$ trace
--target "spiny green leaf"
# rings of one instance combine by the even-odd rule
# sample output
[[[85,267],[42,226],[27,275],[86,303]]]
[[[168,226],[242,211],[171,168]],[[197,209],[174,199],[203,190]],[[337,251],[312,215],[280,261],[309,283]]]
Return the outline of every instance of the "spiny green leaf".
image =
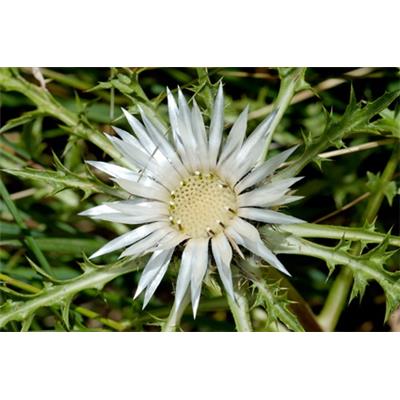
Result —
[[[54,284],[44,281],[45,285],[41,291],[29,300],[24,302],[18,302],[8,301],[0,307],[0,329],[11,321],[22,321],[34,314],[39,308],[48,306],[65,304],[65,301],[83,290],[94,288],[94,289],[101,290],[105,284],[114,279],[125,274],[140,269],[144,264],[144,259],[132,260],[127,259],[121,260],[117,263],[108,265],[101,268],[93,269],[63,284]]]
[[[268,325],[274,323],[278,324],[279,322],[285,325],[289,329],[295,331],[304,331],[304,329],[296,317],[288,308],[291,302],[287,297],[287,290],[281,287],[279,280],[274,280],[276,281],[260,279],[258,271],[257,272],[258,266],[253,262],[248,260],[240,262],[240,264],[249,275],[249,277],[257,291],[257,294],[255,302],[253,306],[262,304],[265,308],[268,316]]]
[[[43,140],[42,136],[43,120],[41,116],[34,119],[28,123],[23,126],[21,138],[21,142],[31,157],[35,159],[39,159],[43,151],[46,147],[46,144],[42,142]]]
[[[306,255],[318,258],[324,260],[331,265],[342,265],[350,268],[357,281],[352,296],[363,293],[364,289],[364,283],[374,279],[383,289],[386,295],[387,303],[387,310],[393,310],[395,307],[400,305],[400,271],[390,272],[385,268],[386,260],[393,255],[392,251],[387,252],[386,249],[389,243],[389,233],[384,241],[369,252],[360,256],[350,254],[342,249],[337,249],[326,246],[319,245],[309,241],[291,236],[287,236],[278,245],[276,241],[272,242],[277,244],[276,252]],[[385,318],[389,315],[388,312]]]
[[[29,331],[29,329],[33,321],[35,314],[31,314],[27,316],[22,322],[21,332],[25,332]]]
[[[364,274],[355,273],[353,274],[354,282],[353,280],[353,285],[349,300],[349,303],[353,301],[356,297],[359,297],[359,301],[361,302],[367,285],[368,284],[368,280],[362,275]]]
[[[386,304],[385,321],[387,321],[392,313],[399,307],[400,301],[400,271],[398,271],[392,274],[396,282],[394,285],[386,281],[382,281],[381,283],[384,289],[386,297]]]
[[[49,275],[49,274],[27,257],[26,257],[28,261],[31,266],[37,273],[48,281],[47,283],[45,280],[44,284],[47,285],[54,283],[61,284],[70,281],[75,278],[60,280],[53,277]],[[66,245],[65,243],[64,246]]]
[[[390,258],[397,252],[400,250],[398,249],[390,251],[386,251],[389,245],[390,231],[389,231],[386,236],[384,240],[374,248],[366,253],[362,254],[360,257],[377,263],[378,264],[386,264],[386,261]]]
[[[279,282],[266,282],[263,288],[258,287],[258,294],[261,296],[268,315],[268,324],[281,322],[289,329],[295,331],[304,331],[304,330],[295,315],[290,312],[288,308],[291,303],[287,298],[287,294],[286,291],[280,288]]]
[[[349,251],[351,247],[351,241],[347,240],[344,234],[338,243],[334,248],[334,251],[338,251],[341,250],[345,252]]]
[[[376,130],[380,133],[386,132],[390,132],[393,136],[400,139],[400,113],[398,113],[394,110],[385,109],[379,114],[382,118],[370,124],[371,128]]]
[[[304,144],[306,149],[311,146],[314,141],[314,139],[313,135],[311,131],[307,131],[305,134],[304,130],[301,130],[301,133]]]
[[[1,133],[8,131],[18,126],[23,125],[27,123],[32,121],[37,118],[45,115],[43,111],[39,110],[35,110],[33,111],[25,112],[20,116],[16,118],[9,120],[5,125],[1,127],[0,132]]]
[[[123,82],[118,79],[113,79],[111,82],[112,86],[119,90],[121,93],[126,94],[131,94],[134,90],[133,88]]]
[[[131,84],[131,78],[124,74],[120,73],[118,73],[117,76],[118,80],[123,83],[127,85]]]
[[[98,90],[104,89],[108,89],[112,88],[112,86],[111,82],[100,82],[95,86],[85,91],[88,92],[92,92]]]
[[[63,299],[60,306],[61,308],[61,312],[62,318],[64,322],[67,329],[68,330],[70,330],[70,324],[69,317],[71,304],[74,297],[74,294]]]
[[[284,67],[279,67],[278,70],[279,75],[281,79],[282,80],[287,79],[291,79],[296,80],[296,84],[295,91],[296,92],[303,90],[312,90],[312,88],[309,84],[309,83],[305,81],[305,76],[306,68]]]
[[[95,193],[103,193],[122,198],[127,198],[127,195],[118,189],[114,189],[98,181],[96,181],[87,177],[78,175],[74,173],[68,173],[61,171],[41,170],[29,168],[18,170],[14,170],[6,169],[5,172],[23,179],[32,179],[48,185],[52,186],[56,192],[58,192],[67,188],[71,188],[81,190],[84,194],[84,199]]]
[[[297,175],[308,163],[314,161],[318,154],[324,151],[333,144],[338,144],[341,140],[357,130],[367,127],[370,119],[381,112],[391,104],[400,94],[400,90],[385,94],[376,100],[363,106],[361,103],[355,104],[353,93],[351,96],[351,101],[341,118],[335,121],[331,118],[328,122],[322,135],[314,140],[308,145],[307,149],[299,159],[292,165],[278,172],[277,176],[285,178]]]

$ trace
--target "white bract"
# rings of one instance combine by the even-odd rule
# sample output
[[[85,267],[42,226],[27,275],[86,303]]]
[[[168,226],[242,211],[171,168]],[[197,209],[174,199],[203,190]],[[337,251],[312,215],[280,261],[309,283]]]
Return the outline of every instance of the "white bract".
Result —
[[[80,214],[97,219],[141,226],[110,241],[90,257],[94,258],[124,248],[121,256],[137,256],[152,253],[139,282],[135,298],[145,289],[144,307],[148,303],[167,270],[175,248],[183,243],[181,263],[176,285],[175,307],[179,308],[187,291],[190,290],[193,312],[196,316],[203,281],[212,255],[222,282],[229,296],[234,297],[231,268],[232,248],[241,253],[239,246],[244,247],[284,273],[288,272],[272,251],[267,248],[261,239],[258,230],[246,220],[254,220],[269,224],[289,224],[303,221],[270,209],[297,200],[299,196],[291,196],[287,194],[291,186],[301,178],[281,179],[269,179],[280,165],[291,155],[295,148],[290,149],[261,163],[260,159],[276,113],[271,114],[246,138],[248,107],[243,111],[230,130],[227,139],[223,140],[224,112],[223,89],[221,84],[215,102],[209,130],[205,126],[202,115],[195,101],[191,110],[182,92],[178,89],[178,104],[168,90],[168,106],[172,140],[167,140],[167,134],[160,123],[148,117],[140,110],[143,123],[123,109],[125,115],[135,135],[114,127],[119,137],[107,136],[132,168],[126,168],[109,163],[88,161],[89,164],[111,176],[116,183],[135,197],[131,200],[107,203],[88,210]]]

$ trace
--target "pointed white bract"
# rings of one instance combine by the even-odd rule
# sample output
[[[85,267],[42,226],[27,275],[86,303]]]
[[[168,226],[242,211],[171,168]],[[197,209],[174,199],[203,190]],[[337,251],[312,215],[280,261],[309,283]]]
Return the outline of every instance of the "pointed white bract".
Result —
[[[114,251],[124,249],[119,257],[151,255],[142,273],[134,298],[144,292],[143,308],[147,305],[167,271],[176,247],[181,245],[183,249],[175,291],[175,308],[180,310],[184,298],[191,298],[194,317],[200,302],[202,284],[210,262],[216,266],[221,282],[228,296],[235,300],[231,263],[234,251],[242,255],[241,247],[261,258],[271,266],[289,275],[288,271],[262,240],[258,231],[248,220],[274,225],[298,223],[303,221],[270,208],[297,201],[302,197],[290,195],[290,187],[302,178],[280,179],[274,172],[295,152],[296,146],[264,161],[259,159],[263,154],[265,142],[272,132],[277,112],[271,114],[246,138],[248,107],[243,110],[224,139],[224,101],[222,84],[219,84],[210,121],[204,122],[201,110],[194,99],[191,107],[179,87],[177,101],[167,88],[169,122],[172,141],[166,135],[167,131],[158,119],[144,111],[138,105],[141,121],[123,109],[124,114],[134,134],[115,127],[116,136],[106,135],[110,141],[121,154],[129,168],[106,162],[86,161],[89,165],[106,174],[122,188],[134,197],[127,200],[105,203],[84,211],[80,215],[95,219],[139,226],[107,243],[89,258],[95,258]]]

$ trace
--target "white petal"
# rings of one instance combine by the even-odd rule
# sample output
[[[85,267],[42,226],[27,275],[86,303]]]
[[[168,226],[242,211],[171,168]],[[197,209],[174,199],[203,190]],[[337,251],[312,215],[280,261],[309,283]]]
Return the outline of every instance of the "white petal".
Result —
[[[161,267],[152,281],[148,286],[145,293],[143,304],[143,309],[145,308],[153,295],[155,291],[158,287],[167,270],[169,265],[170,260],[169,258],[168,262],[165,262]],[[171,250],[171,256],[172,254],[173,250],[172,252]]]
[[[185,98],[179,87],[178,89],[178,102],[179,106],[178,121],[178,133],[186,155],[186,159],[190,166],[192,171],[198,170],[200,167],[200,163],[198,155],[197,144],[193,132],[191,124],[191,116],[189,108]]]
[[[162,221],[168,222],[168,216],[153,215],[149,214],[145,215],[137,215],[135,216],[118,213],[110,213],[108,214],[103,214],[97,217],[93,217],[94,219],[107,221],[120,223],[125,224],[130,224],[134,225],[147,223],[151,222]]]
[[[134,296],[134,299],[138,297],[143,290],[153,281],[159,271],[166,262],[169,263],[174,249],[163,251],[157,251],[153,253],[147,264],[144,269],[138,284],[138,286]]]
[[[156,230],[155,230],[147,236],[135,243],[129,247],[121,254],[119,258],[130,256],[135,256],[147,253],[156,243],[170,232],[172,231],[168,224],[164,224],[164,226],[160,227]]]
[[[265,205],[269,207],[272,206],[288,204],[294,202],[295,202],[304,198],[304,196],[296,196],[286,195],[288,196],[284,196],[280,199],[281,200]]]
[[[288,204],[299,200],[304,198],[304,196],[298,196],[284,195],[277,193],[274,195],[268,195],[268,201],[263,200],[261,208],[262,207],[268,208],[270,207]],[[242,205],[242,207],[246,207],[246,205]]]
[[[104,133],[107,138],[112,144],[119,152],[124,158],[126,162],[128,162],[135,170],[139,169],[140,164],[134,156],[125,150],[123,141],[106,133]]]
[[[155,179],[170,190],[173,190],[179,184],[180,179],[176,172],[165,157],[158,151],[153,154],[149,154],[132,143],[107,135],[108,138],[121,154],[133,165],[142,170],[141,175],[153,177]],[[157,156],[161,156],[161,158],[157,158]]]
[[[145,166],[148,164],[150,158],[149,154],[142,149],[142,147],[137,146],[132,142],[125,141],[114,136],[109,135],[105,133],[106,136],[122,155],[123,155],[132,163],[134,163],[134,165]]]
[[[238,203],[240,207],[255,206],[263,206],[271,202],[271,201],[275,201],[285,194],[290,187],[292,185],[302,179],[304,177],[297,177],[295,178],[291,178],[278,180],[260,187],[251,191],[243,193],[238,196]]]
[[[113,128],[118,134],[121,138],[124,144],[128,146],[125,150],[127,152],[132,153],[132,148],[140,150],[139,155],[138,153],[134,153],[138,163],[145,171],[147,174],[147,169],[151,171],[153,176],[157,178],[160,170],[160,166],[167,164],[169,168],[168,161],[166,158],[160,151],[152,141],[150,146],[144,147],[133,135],[119,128],[113,127]],[[151,161],[153,165],[149,165]]]
[[[193,262],[194,252],[194,247],[195,243],[192,239],[187,242],[182,254],[181,263],[178,276],[176,285],[175,304],[176,309],[179,309],[180,306],[190,283],[192,266]]]
[[[230,156],[238,151],[242,145],[245,136],[247,125],[248,112],[249,108],[247,105],[246,107],[242,112],[235,122],[231,129],[226,142],[222,148],[221,154],[218,161],[219,165]]]
[[[193,132],[195,136],[198,149],[199,162],[201,167],[202,172],[209,172],[209,158],[207,138],[203,118],[201,114],[200,110],[195,100],[193,100],[193,105],[191,117],[192,119],[192,124]]]
[[[236,189],[239,194],[244,190],[263,181],[267,177],[273,174],[278,167],[287,160],[292,153],[299,147],[295,146],[269,159],[260,166],[256,168],[245,177],[236,185]]]
[[[138,166],[143,170],[142,175],[147,175],[152,177],[158,181],[158,182],[172,190],[180,183],[180,179],[175,170],[164,156],[160,159],[156,159],[156,154],[150,154],[150,155],[131,143],[126,142],[114,137],[107,135],[107,136],[120,153],[124,155],[131,164]]]
[[[146,223],[156,221],[166,221],[168,218],[168,213],[167,204],[159,202],[134,199],[136,200],[130,200],[113,202],[94,207],[78,214],[84,216],[88,216],[94,219],[97,219],[122,223],[131,224]]]
[[[136,148],[140,149],[143,152],[148,155],[152,153],[151,152],[147,146],[147,148],[142,145],[132,134],[112,125],[113,130],[116,132],[123,142],[128,143]]]
[[[91,161],[87,160],[86,163],[107,174],[113,177],[117,178],[137,180],[139,176],[140,175],[131,170],[111,163],[105,162]]]
[[[159,131],[160,131],[163,136],[166,136],[169,128],[166,125],[155,110],[145,104],[137,105],[138,109],[142,108],[145,113],[147,117],[157,129]]]
[[[168,208],[166,203],[155,201],[150,201],[143,199],[133,199],[129,200],[125,200],[109,203],[106,204],[111,208],[127,215],[131,215],[135,216],[145,214],[152,214],[162,216],[168,215]]]
[[[213,254],[221,280],[223,284],[225,289],[230,297],[234,300],[234,295],[231,269],[230,265],[232,257],[232,249],[226,237],[223,233],[221,233],[213,237],[211,241]]]
[[[157,183],[153,181],[151,183],[147,181],[143,182],[142,181],[136,182],[124,179],[114,179],[117,184],[130,193],[140,197],[151,199],[159,200],[164,202],[168,202],[170,197],[170,193],[163,187]]]
[[[289,224],[306,222],[290,215],[286,215],[276,211],[258,208],[239,208],[238,212],[240,217],[263,222],[270,224]]]
[[[265,245],[262,241],[258,232],[256,228],[250,224],[243,220],[238,217],[232,222],[230,226],[226,231],[238,244],[243,246],[266,261],[272,266],[284,273],[290,276],[289,272],[286,269],[283,265],[273,253]]]
[[[180,141],[178,131],[179,131],[178,120],[179,110],[174,97],[169,88],[167,88],[168,110],[170,123],[174,141],[176,145],[181,142]]]
[[[188,238],[187,236],[182,234],[173,228],[169,225],[170,229],[171,228],[169,232],[151,247],[147,252],[152,252],[160,250],[166,250],[172,247],[176,247],[179,243]]]
[[[142,208],[143,212],[140,212],[140,206],[139,208],[139,212],[127,214],[122,212],[116,208],[117,201],[116,203],[110,203],[97,206],[79,213],[79,215],[84,216],[88,216],[94,219],[98,220],[102,220],[127,224],[141,224],[150,222],[163,221],[167,221],[168,217],[167,212],[162,213],[148,209],[147,210]]]
[[[193,314],[195,318],[197,310],[199,303],[201,292],[202,284],[208,265],[208,238],[201,238],[199,239],[191,239],[195,242],[194,245],[194,255],[192,264],[191,279],[191,295]]]
[[[116,238],[109,242],[89,257],[91,259],[99,256],[105,254],[109,253],[127,246],[145,237],[155,230],[160,228],[165,225],[162,221],[150,224],[144,225],[132,231],[126,233]]]
[[[188,236],[179,232],[174,231],[169,235],[160,240],[156,247],[157,250],[164,250],[168,249],[172,247],[175,247],[183,241],[189,238],[188,237]]]
[[[225,161],[221,167],[224,171],[228,171],[232,170],[232,176],[229,180],[229,183],[233,185],[249,171],[258,161],[264,150],[264,145],[268,135],[272,133],[270,129],[277,114],[276,112],[273,112],[256,128],[252,134],[250,134],[237,154],[234,154]]]
[[[165,137],[162,132],[159,131],[144,113],[142,109],[139,108],[142,118],[151,137],[157,147],[168,161],[180,175],[182,177],[187,177],[188,173],[171,144],[169,142]]]
[[[123,108],[121,108],[126,118],[132,129],[135,133],[142,145],[150,155],[153,153],[156,147],[143,126],[137,119],[126,110]]]
[[[215,167],[220,148],[221,143],[224,124],[224,103],[222,83],[220,84],[217,95],[214,103],[212,119],[211,120],[209,135],[209,151],[210,167]]]
[[[179,129],[180,129],[179,124],[179,110],[177,105],[175,99],[169,89],[167,87],[168,107],[169,117],[175,146],[185,165],[189,166],[190,164],[184,148],[182,140]]]
[[[191,120],[191,115],[189,107],[187,102],[180,88],[178,88],[178,94],[179,114],[179,118],[178,123],[180,123],[180,134],[183,139],[187,138],[187,143],[190,143],[191,145],[195,145],[195,140],[192,129]]]
[[[116,213],[116,211],[111,208],[108,204],[101,204],[103,205],[96,206],[79,213],[78,215],[83,216],[87,216],[93,218],[97,218],[103,214]]]

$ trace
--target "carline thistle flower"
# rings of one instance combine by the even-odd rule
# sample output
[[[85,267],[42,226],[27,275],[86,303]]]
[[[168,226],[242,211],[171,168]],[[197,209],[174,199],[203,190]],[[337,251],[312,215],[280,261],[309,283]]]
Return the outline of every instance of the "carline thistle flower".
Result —
[[[248,106],[240,115],[230,130],[227,139],[223,141],[224,111],[222,83],[216,97],[209,129],[206,129],[201,112],[194,99],[192,110],[178,88],[178,104],[168,89],[168,108],[172,140],[168,140],[166,131],[158,121],[150,118],[139,108],[143,124],[128,112],[123,111],[135,135],[114,127],[119,138],[107,135],[110,141],[132,167],[127,168],[104,162],[86,161],[91,165],[109,175],[122,188],[136,198],[103,204],[90,209],[80,214],[96,219],[140,226],[114,239],[95,252],[90,258],[94,258],[126,247],[120,257],[152,254],[142,273],[134,298],[146,289],[143,308],[147,305],[166,272],[175,249],[180,243],[184,246],[176,285],[175,308],[179,309],[186,293],[190,289],[194,317],[199,304],[202,282],[210,262],[209,247],[225,290],[234,299],[231,266],[233,249],[241,254],[240,245],[284,273],[288,272],[272,251],[268,249],[261,239],[258,230],[246,220],[260,221],[269,224],[289,224],[303,221],[270,209],[297,200],[298,196],[288,195],[289,187],[302,178],[269,179],[280,165],[291,155],[295,148],[290,149],[265,161],[260,162],[276,113],[270,115],[246,138]]]

